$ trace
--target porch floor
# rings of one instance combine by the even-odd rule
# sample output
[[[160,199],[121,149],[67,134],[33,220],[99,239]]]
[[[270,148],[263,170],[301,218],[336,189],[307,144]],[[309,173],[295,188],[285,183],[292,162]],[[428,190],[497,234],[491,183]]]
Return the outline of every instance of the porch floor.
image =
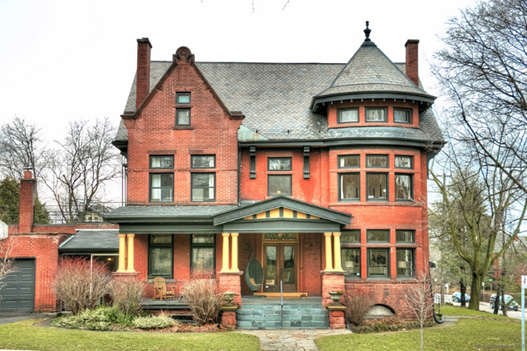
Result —
[[[189,308],[188,304],[183,300],[179,301],[179,298],[175,298],[174,300],[166,299],[162,301],[158,300],[154,300],[146,298],[141,299],[141,306],[143,310],[188,310]]]
[[[242,296],[242,309],[244,305],[280,305],[280,298],[268,298],[264,296],[257,296],[251,295],[253,296]],[[309,305],[313,306],[317,305],[322,309],[322,297],[304,297],[296,299],[287,298],[289,299],[284,298],[284,305]]]

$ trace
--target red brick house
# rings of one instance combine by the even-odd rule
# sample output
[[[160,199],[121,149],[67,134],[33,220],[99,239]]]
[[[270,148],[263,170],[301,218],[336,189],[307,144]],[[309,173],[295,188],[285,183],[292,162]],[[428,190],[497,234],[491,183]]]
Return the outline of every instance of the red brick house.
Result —
[[[365,40],[349,62],[340,64],[294,63],[198,62],[189,48],[180,46],[170,61],[155,61],[149,58],[152,46],[148,38],[138,39],[137,71],[114,144],[127,159],[127,206],[114,210],[105,218],[119,225],[120,247],[119,272],[144,279],[161,276],[177,286],[190,278],[192,272],[211,272],[236,293],[238,326],[256,328],[320,326],[307,318],[305,323],[291,319],[281,324],[247,318],[252,294],[243,272],[253,257],[262,265],[264,280],[255,295],[270,295],[280,292],[280,281],[285,292],[317,298],[319,308],[329,305],[329,291],[345,291],[346,295],[363,288],[371,293],[379,307],[404,315],[404,296],[417,277],[428,272],[427,191],[427,163],[445,143],[431,108],[435,99],[420,86],[418,74],[418,40],[406,41],[406,63],[393,64],[370,39],[367,27]],[[331,327],[343,327],[342,311],[332,313]]]

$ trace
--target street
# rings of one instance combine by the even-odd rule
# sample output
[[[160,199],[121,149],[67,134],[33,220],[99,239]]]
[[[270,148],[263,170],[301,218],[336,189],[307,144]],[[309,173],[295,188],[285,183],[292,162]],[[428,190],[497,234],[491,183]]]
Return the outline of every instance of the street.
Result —
[[[517,319],[521,319],[521,305],[519,311],[508,310],[507,312],[507,316],[513,318]],[[480,302],[479,307],[480,305],[480,311],[483,311],[491,313],[493,312],[490,308],[490,304],[487,302]],[[453,305],[459,308],[460,304],[461,303],[457,302],[454,302]],[[501,309],[498,313],[500,315],[502,315]],[[468,307],[468,302],[467,305]]]

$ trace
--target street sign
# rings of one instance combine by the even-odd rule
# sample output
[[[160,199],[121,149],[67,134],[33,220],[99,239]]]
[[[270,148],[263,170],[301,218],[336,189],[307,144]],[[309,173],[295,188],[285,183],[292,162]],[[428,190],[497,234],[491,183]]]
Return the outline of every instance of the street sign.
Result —
[[[492,282],[494,280],[490,278],[489,277],[489,282]]]
[[[526,289],[524,288],[527,288],[527,276],[523,275],[521,276],[522,288]]]

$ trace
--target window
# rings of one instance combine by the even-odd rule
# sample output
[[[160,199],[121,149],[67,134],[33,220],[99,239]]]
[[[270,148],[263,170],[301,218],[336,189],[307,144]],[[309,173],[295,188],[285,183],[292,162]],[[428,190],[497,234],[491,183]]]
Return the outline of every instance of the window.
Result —
[[[215,201],[215,173],[192,173],[191,176],[191,196],[193,202],[211,202]]]
[[[357,173],[349,173],[345,174],[339,174],[340,180],[340,190],[339,199],[344,201],[349,200],[359,200],[360,196],[360,175]]]
[[[341,253],[343,268],[345,271],[345,277],[360,277],[360,248],[342,248]]]
[[[397,276],[408,277],[413,276],[415,272],[414,257],[414,249],[396,249],[396,262],[397,266],[396,270],[397,272]]]
[[[395,108],[394,111],[394,122],[397,123],[402,123],[411,124],[412,122],[412,110],[410,109],[405,109]]]
[[[148,269],[148,278],[159,277],[163,277],[166,279],[173,279],[173,235],[159,235],[149,235]]]
[[[173,174],[150,174],[150,202],[173,202]]]
[[[387,155],[367,155],[366,158],[366,164],[368,168],[387,168],[389,164],[388,157]]]
[[[191,94],[190,93],[186,93],[182,92],[180,93],[176,93],[176,104],[190,104],[191,99],[190,101]]]
[[[341,232],[341,243],[345,244],[348,243],[360,243],[360,230],[354,230],[350,231],[345,231]]]
[[[394,160],[395,166],[395,168],[406,169],[413,169],[413,156],[398,156],[396,155]]]
[[[395,174],[395,200],[413,200],[413,192],[412,179],[412,175],[406,174]]]
[[[367,241],[370,242],[381,242],[388,243],[389,241],[389,230],[367,230]]]
[[[198,155],[200,156],[191,156],[191,168],[200,168],[204,169],[211,168],[215,168],[215,156],[204,156]]]
[[[359,109],[357,108],[344,108],[342,109],[337,109],[338,123],[354,123],[359,122]]]
[[[176,111],[176,126],[190,126],[190,109],[186,108],[177,108]]]
[[[389,248],[375,248],[373,249],[368,249],[368,277],[388,277],[389,267]]]
[[[374,173],[367,173],[367,200],[388,200],[387,175],[388,174]]]
[[[360,156],[358,155],[346,155],[342,156],[338,156],[338,168],[359,168],[360,166]]]
[[[292,181],[291,175],[268,175],[268,196],[283,195],[288,195],[288,196],[292,195],[292,185],[291,181]]]
[[[150,168],[153,169],[173,169],[174,167],[174,156],[150,156]]]
[[[414,243],[415,240],[414,231],[410,230],[396,230],[396,242],[399,243]]]
[[[215,234],[199,235],[195,234],[192,235],[191,248],[191,269],[192,273],[200,275],[209,276],[213,274],[215,269]]]
[[[387,122],[387,109],[385,108],[366,108],[366,122]]]
[[[271,171],[291,171],[292,169],[292,159],[289,157],[285,158],[268,158],[268,170]]]

